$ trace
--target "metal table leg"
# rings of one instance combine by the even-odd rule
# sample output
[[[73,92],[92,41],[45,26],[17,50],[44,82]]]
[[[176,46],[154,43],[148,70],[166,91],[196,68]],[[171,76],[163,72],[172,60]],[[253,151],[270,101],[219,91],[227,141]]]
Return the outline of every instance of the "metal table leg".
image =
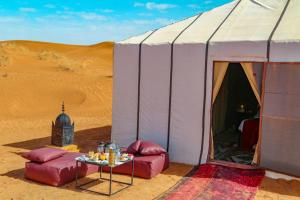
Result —
[[[76,173],[75,180],[75,186],[78,187],[78,162],[76,159],[76,164],[75,175]]]
[[[134,169],[134,160],[132,158],[132,170],[131,181],[131,185],[133,185]]]
[[[110,170],[109,178],[102,177],[103,166],[100,166],[100,180],[104,180],[109,181],[109,189],[108,193],[99,192],[83,188],[83,186],[87,185],[93,182],[99,181],[99,179],[95,179],[90,181],[83,184],[79,184],[78,182],[79,168],[78,162],[80,162],[81,161],[76,161],[76,188],[87,191],[103,195],[110,196],[122,191],[123,190],[133,185],[134,171],[134,160],[132,160],[132,166],[131,181],[129,182],[125,182],[114,180],[113,181],[112,175],[113,167],[107,166],[111,169]],[[126,185],[126,186],[120,189],[113,192],[112,189],[112,182],[113,182]]]
[[[112,192],[112,167],[110,167],[110,179],[109,192],[109,196],[111,196]]]
[[[102,166],[100,166],[100,179],[102,179]]]

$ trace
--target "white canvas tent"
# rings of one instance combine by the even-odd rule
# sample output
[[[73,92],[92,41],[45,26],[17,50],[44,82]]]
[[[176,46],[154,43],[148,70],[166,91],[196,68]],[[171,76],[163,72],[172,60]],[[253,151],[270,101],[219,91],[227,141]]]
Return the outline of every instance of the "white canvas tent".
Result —
[[[265,66],[264,89],[258,96],[261,100],[262,111],[260,137],[256,160],[261,166],[280,171],[300,175],[300,111],[300,90],[297,86],[300,80],[300,0],[237,0],[225,5],[159,29],[116,43],[114,50],[113,120],[112,129],[112,138],[123,146],[127,146],[138,138],[156,142],[167,149],[170,155],[171,161],[192,164],[206,163],[209,158],[211,130],[211,109],[215,84],[213,80],[214,72],[214,67],[227,66],[229,62],[241,62],[250,82],[254,83],[251,73],[253,63],[261,62]]]

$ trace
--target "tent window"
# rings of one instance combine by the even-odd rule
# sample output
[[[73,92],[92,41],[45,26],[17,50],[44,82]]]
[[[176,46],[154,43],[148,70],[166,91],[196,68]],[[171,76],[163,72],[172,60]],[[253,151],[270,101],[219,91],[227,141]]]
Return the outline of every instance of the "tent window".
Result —
[[[213,87],[216,92],[212,108],[213,114],[212,122],[213,144],[214,159],[244,164],[251,164],[253,159],[259,134],[259,129],[260,95],[261,77],[262,67],[258,67],[249,63],[229,63],[229,64],[222,66],[228,68],[223,71],[223,76],[218,76],[224,79],[222,80],[214,80],[215,85],[221,81],[219,86]],[[219,69],[215,71],[214,77],[217,77],[216,73],[218,73],[223,70]],[[221,65],[214,67],[220,67]]]

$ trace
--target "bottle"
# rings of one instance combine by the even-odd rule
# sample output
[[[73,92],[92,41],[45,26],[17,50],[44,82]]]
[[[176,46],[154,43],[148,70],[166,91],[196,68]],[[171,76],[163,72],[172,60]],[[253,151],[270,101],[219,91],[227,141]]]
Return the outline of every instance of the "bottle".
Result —
[[[121,153],[119,148],[117,148],[116,151],[116,160],[115,158],[116,162],[119,162],[120,161]]]
[[[110,147],[109,150],[109,166],[114,166],[115,164],[115,153],[112,147]]]
[[[100,142],[97,148],[98,153],[104,153],[105,149],[105,143],[104,142]]]

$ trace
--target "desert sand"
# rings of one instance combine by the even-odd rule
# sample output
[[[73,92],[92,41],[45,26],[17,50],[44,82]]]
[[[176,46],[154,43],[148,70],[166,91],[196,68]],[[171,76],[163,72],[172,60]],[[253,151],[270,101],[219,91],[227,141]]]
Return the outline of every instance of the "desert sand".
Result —
[[[25,41],[7,41],[0,43],[0,166],[0,200],[15,199],[51,200],[78,199],[107,199],[109,198],[90,193],[76,190],[73,182],[59,188],[43,185],[24,179],[24,164],[25,160],[19,155],[23,152],[50,144],[51,123],[61,111],[61,102],[65,102],[66,113],[70,115],[75,124],[75,142],[83,153],[94,148],[99,140],[109,140],[111,127],[112,93],[112,79],[113,75],[112,68],[113,43],[106,42],[90,46],[81,46]],[[150,181],[137,178],[135,179],[134,186],[115,195],[110,199],[154,199],[176,184],[193,166],[172,163],[170,168]],[[273,180],[265,177],[255,199],[300,199],[300,181]],[[94,174],[86,178],[87,179],[98,176]],[[117,177],[124,180],[129,178],[122,176]]]

